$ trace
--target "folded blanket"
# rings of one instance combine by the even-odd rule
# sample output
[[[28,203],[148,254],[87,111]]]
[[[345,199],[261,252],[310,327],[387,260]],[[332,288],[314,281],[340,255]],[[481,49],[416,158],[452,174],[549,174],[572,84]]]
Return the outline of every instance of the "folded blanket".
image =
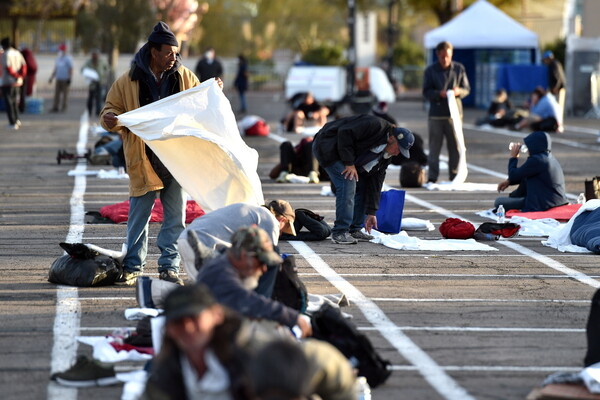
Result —
[[[116,223],[124,223],[128,221],[129,205],[129,201],[126,201],[102,207],[99,211],[102,217],[108,218]],[[204,210],[193,200],[188,200],[186,207],[186,223],[189,224],[196,218],[205,214]],[[164,218],[163,207],[160,199],[156,199],[154,207],[152,210],[150,222],[162,222]]]
[[[578,211],[582,204],[569,204],[565,205],[551,208],[545,211],[527,212],[521,212],[518,210],[508,210],[506,214],[507,217],[517,216],[524,217],[531,219],[536,219],[551,218],[560,221],[567,221]]]

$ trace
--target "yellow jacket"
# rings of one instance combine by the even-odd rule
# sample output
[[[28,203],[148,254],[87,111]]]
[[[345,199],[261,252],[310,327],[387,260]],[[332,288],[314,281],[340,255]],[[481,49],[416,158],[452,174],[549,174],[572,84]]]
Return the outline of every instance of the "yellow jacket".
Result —
[[[123,142],[123,147],[127,168],[127,172],[130,178],[129,189],[130,196],[135,197],[141,196],[151,191],[156,191],[164,188],[163,183],[152,167],[145,151],[145,144],[142,139],[122,126],[116,126],[111,131],[121,134]],[[100,118],[101,123],[104,129],[109,130],[102,119],[105,114],[111,112],[117,115],[136,109],[140,107],[140,95],[139,80],[132,80],[132,70],[122,75],[114,82],[109,91]],[[192,71],[182,65],[177,70],[180,92],[196,86],[200,83],[198,79]]]

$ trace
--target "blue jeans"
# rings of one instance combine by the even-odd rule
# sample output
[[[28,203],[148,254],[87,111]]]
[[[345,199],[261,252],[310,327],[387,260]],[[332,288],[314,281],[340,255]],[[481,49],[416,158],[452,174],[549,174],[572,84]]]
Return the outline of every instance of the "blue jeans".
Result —
[[[499,197],[495,199],[494,207],[496,208],[500,206],[498,205],[502,205],[506,211],[515,209],[518,210],[522,209],[525,202],[525,197]]]
[[[246,98],[245,91],[239,91],[240,109],[240,111],[247,111],[247,103]]]
[[[176,242],[181,233],[185,228],[185,216],[186,204],[184,191],[174,178],[163,182],[164,188],[158,192],[163,206],[164,214],[164,219],[157,238],[157,245],[161,253],[158,262],[158,269],[159,273],[166,270],[179,271],[180,257]],[[145,265],[148,247],[148,239],[149,223],[157,192],[153,191],[138,197],[130,197],[130,206],[127,227],[127,254],[123,261],[124,268],[127,272],[142,271]]]
[[[338,161],[333,164],[324,168],[328,174],[335,188],[336,204],[336,217],[332,231],[332,235],[339,235],[351,231],[355,231],[359,230],[363,227],[365,218],[365,206],[363,196],[363,186],[360,180],[358,181],[345,179],[341,172],[345,169],[345,165],[340,161]]]
[[[18,92],[20,89],[19,87],[3,86],[2,88],[2,92],[4,96],[5,104],[6,109],[9,122],[10,125],[15,125],[17,120],[19,120],[17,97]]]

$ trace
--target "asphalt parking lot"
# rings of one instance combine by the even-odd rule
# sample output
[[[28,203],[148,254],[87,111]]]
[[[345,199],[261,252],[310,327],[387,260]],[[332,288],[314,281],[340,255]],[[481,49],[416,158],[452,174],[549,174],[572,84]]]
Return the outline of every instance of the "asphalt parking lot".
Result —
[[[281,242],[282,252],[298,255],[301,276],[312,294],[346,294],[351,304],[343,310],[353,316],[354,323],[370,337],[380,354],[392,363],[393,372],[386,384],[373,390],[373,399],[522,399],[551,372],[580,370],[586,347],[585,328],[590,299],[599,284],[598,256],[558,252],[541,244],[542,237],[520,237],[488,243],[495,251],[399,251],[372,242],[349,246],[323,242]],[[21,131],[0,130],[0,181],[2,189],[0,236],[0,387],[3,399],[115,399],[121,396],[120,386],[74,390],[58,387],[49,381],[50,372],[68,368],[76,354],[91,354],[91,348],[76,341],[77,336],[102,336],[119,327],[136,326],[123,318],[124,309],[136,306],[133,287],[71,288],[47,283],[48,267],[62,252],[59,242],[80,241],[119,251],[125,235],[125,225],[89,224],[85,212],[128,199],[127,182],[87,176],[71,177],[67,173],[75,168],[94,170],[102,168],[75,161],[55,162],[58,149],[75,151],[78,141],[89,149],[96,140],[80,128],[85,99],[75,97],[66,114],[23,115]],[[300,135],[276,133],[277,122],[287,110],[279,93],[250,93],[250,112],[266,119],[272,127],[273,137],[246,137],[248,145],[260,152],[259,173],[266,199],[284,198],[294,206],[312,209],[332,224],[334,217],[334,198],[320,195],[323,184],[278,184],[268,178],[268,172],[278,160],[278,145],[281,140],[299,141]],[[475,214],[491,207],[497,194],[493,191],[458,192],[433,191],[408,188],[403,216],[431,220],[436,230],[409,234],[422,239],[441,239],[438,227],[448,217],[459,217],[477,224],[487,220]],[[597,141],[597,120],[567,118],[565,134],[554,135],[553,152],[564,169],[568,190],[573,201],[582,190],[584,179],[598,174],[600,145]],[[505,177],[509,142],[523,137],[525,133],[479,129],[471,124],[482,111],[465,110],[465,133],[470,183],[497,183]],[[421,101],[399,101],[389,109],[402,125],[426,137],[426,115]],[[150,251],[146,274],[156,275],[157,250],[154,245],[158,226],[152,224]],[[385,183],[399,188],[398,170],[390,169]],[[140,365],[127,362],[119,368],[130,369]],[[235,108],[235,94],[229,93]]]

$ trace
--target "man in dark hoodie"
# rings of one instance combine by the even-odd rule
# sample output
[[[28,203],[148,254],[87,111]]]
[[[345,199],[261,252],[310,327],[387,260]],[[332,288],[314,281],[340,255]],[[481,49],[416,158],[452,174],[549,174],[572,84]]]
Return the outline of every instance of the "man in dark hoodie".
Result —
[[[159,195],[164,208],[164,220],[157,238],[157,245],[161,252],[158,262],[158,270],[160,279],[180,284],[184,284],[178,276],[180,257],[176,241],[185,227],[185,213],[186,199],[183,189],[159,159],[141,139],[119,124],[117,116],[171,95],[199,85],[198,79],[193,72],[182,65],[178,49],[178,42],[175,36],[164,22],[158,22],[148,37],[148,41],[136,54],[130,70],[117,79],[109,90],[104,107],[101,113],[101,124],[107,130],[117,132],[121,135],[130,183],[130,207],[127,226],[127,254],[123,261],[124,272],[117,283],[133,285],[137,277],[142,274],[146,261],[148,238],[148,225],[156,197]]]
[[[518,188],[507,197],[500,197],[495,200],[495,208],[502,204],[506,210],[517,209],[524,212],[537,211],[543,211],[569,203],[565,195],[565,182],[562,169],[558,161],[551,153],[551,138],[546,132],[536,131],[523,138],[529,152],[529,156],[523,165],[518,168],[518,161],[522,145],[518,143],[510,149],[510,157],[508,165],[508,179],[498,184],[498,192],[503,191],[511,185],[519,184]]]

